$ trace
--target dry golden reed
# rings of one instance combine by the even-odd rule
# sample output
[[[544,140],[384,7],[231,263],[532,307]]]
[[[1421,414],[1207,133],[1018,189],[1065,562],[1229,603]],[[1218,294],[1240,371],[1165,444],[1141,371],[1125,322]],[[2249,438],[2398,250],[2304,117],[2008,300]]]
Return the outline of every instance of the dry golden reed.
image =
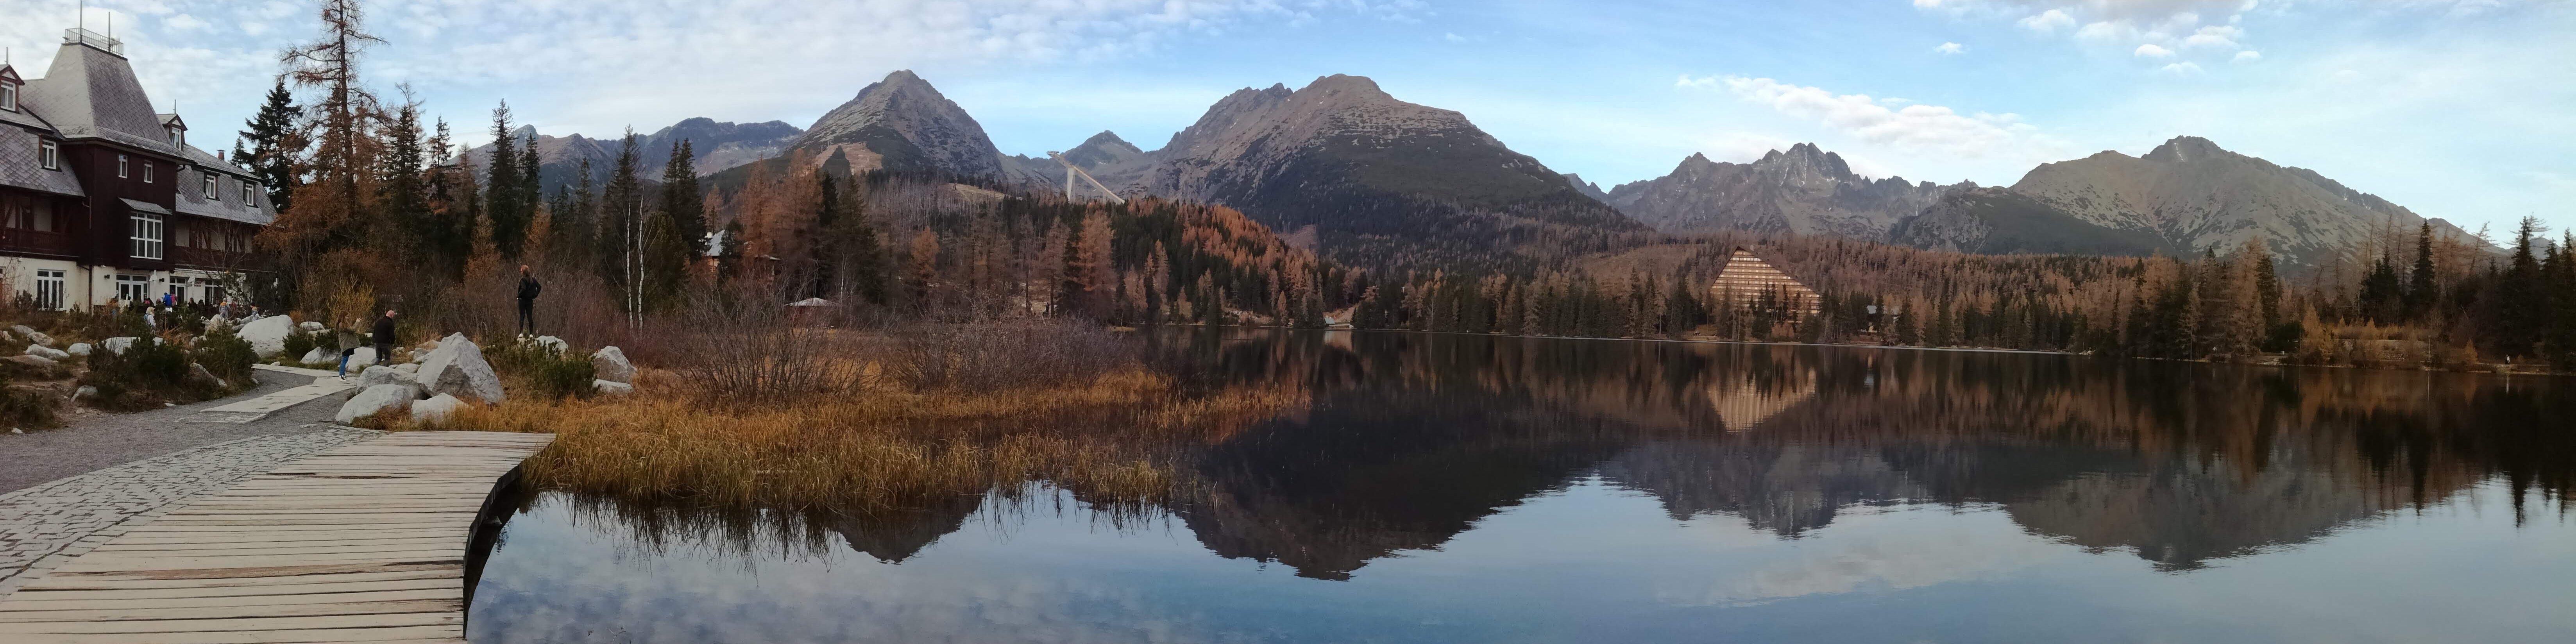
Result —
[[[1034,385],[987,391],[912,388],[869,377],[861,387],[770,406],[715,405],[667,372],[648,371],[636,396],[564,401],[513,400],[502,405],[463,410],[443,426],[448,429],[557,433],[557,442],[527,463],[527,479],[544,488],[718,507],[863,513],[915,506],[941,495],[978,494],[1044,480],[1099,504],[1165,503],[1187,487],[1172,467],[1178,453],[1308,402],[1305,391],[1292,388],[1229,388],[1202,395],[1186,395],[1171,378],[1130,365],[1082,382]]]

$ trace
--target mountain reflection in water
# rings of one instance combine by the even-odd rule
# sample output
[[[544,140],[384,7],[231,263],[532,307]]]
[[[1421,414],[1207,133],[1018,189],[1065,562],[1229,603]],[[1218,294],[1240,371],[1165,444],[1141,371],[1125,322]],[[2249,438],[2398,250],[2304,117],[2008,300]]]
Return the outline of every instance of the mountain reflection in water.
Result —
[[[2031,586],[2084,587],[2101,603],[2209,589],[2197,575],[2272,575],[2257,563],[2368,569],[2382,561],[2309,562],[2289,554],[2345,531],[2422,534],[2380,557],[2467,557],[2463,543],[2543,535],[2545,547],[2477,561],[2567,579],[2576,566],[2565,523],[2576,456],[2576,390],[2567,379],[2118,361],[2056,355],[1509,338],[1401,333],[1182,331],[1147,336],[1204,382],[1306,388],[1312,407],[1168,451],[1188,492],[1166,507],[1093,511],[1072,495],[1037,487],[858,517],[694,511],[556,494],[527,497],[484,571],[471,623],[475,641],[726,641],[728,631],[817,640],[1566,641],[1614,631],[1641,640],[1702,639],[1711,634],[1831,640],[1789,627],[1833,610],[1764,618],[1744,611],[1788,611],[1778,600],[1875,590],[1892,624],[1832,626],[1845,638],[1910,639],[1905,610],[1942,615],[1937,639],[2208,637],[2266,641],[2316,626],[2262,616],[2177,620],[2140,606],[2057,618],[2108,630],[2049,631],[2051,620],[1900,591],[1984,579],[1994,600],[2068,601]],[[671,596],[639,609],[636,594],[702,592],[571,565],[599,547],[656,562],[734,559],[685,583],[717,588],[794,577],[811,586],[761,602],[829,601],[843,612],[762,614],[784,607],[698,606]],[[2509,579],[2392,579],[2389,599]],[[2538,618],[2539,624],[2493,624],[2491,635],[2562,634],[2569,621]],[[539,622],[632,619],[637,611],[678,611],[613,630]],[[1017,602],[1055,603],[1038,622],[1004,615]],[[916,604],[933,595],[971,606],[932,616]],[[2576,593],[2561,581],[2538,605],[2561,605]],[[1228,592],[1264,598],[1260,607],[1227,603]],[[709,610],[685,628],[660,621]],[[1673,613],[1695,605],[1742,614]],[[2132,555],[2135,573],[2102,565]],[[2026,621],[2007,632],[1978,619]],[[1204,553],[1255,564],[1230,568]],[[1274,564],[1306,585],[1276,579]]]

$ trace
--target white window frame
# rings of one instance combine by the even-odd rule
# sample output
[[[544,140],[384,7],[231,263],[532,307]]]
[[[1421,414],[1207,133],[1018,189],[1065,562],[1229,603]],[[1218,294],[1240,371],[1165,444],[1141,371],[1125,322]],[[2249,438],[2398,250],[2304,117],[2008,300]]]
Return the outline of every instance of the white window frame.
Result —
[[[136,275],[116,274],[114,278],[116,299],[130,302],[143,301],[147,298],[152,297],[148,290],[152,279],[147,275]]]
[[[44,310],[63,310],[66,306],[67,282],[65,278],[65,271],[56,269],[38,269],[36,273],[35,286],[35,297],[38,308]]]
[[[38,162],[41,169],[52,171],[60,171],[60,150],[57,142],[50,140],[41,140],[39,148]]]
[[[131,257],[156,260],[164,258],[165,221],[161,214],[139,211],[132,213]]]
[[[241,197],[241,201],[244,206],[251,206],[255,205],[255,199],[253,191],[253,183],[248,180],[237,180],[240,185]]]
[[[203,197],[210,201],[219,201],[217,176],[212,171],[206,168],[201,167],[197,170],[202,176]]]
[[[184,128],[177,127],[173,126],[166,129],[169,131],[171,144],[175,147],[180,147],[184,146]]]
[[[156,171],[155,163],[147,159],[143,164],[143,182],[147,184],[154,183]]]
[[[0,81],[0,110],[18,112],[19,90],[17,83]]]
[[[119,179],[130,178],[130,155],[120,154],[117,157],[117,175]]]

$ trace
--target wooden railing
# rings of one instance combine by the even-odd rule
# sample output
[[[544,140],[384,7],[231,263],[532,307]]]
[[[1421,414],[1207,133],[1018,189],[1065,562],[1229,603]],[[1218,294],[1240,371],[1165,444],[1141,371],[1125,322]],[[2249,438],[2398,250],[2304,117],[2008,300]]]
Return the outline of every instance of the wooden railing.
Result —
[[[71,255],[75,253],[72,237],[67,233],[39,231],[29,229],[0,227],[0,252],[12,252],[57,255]]]

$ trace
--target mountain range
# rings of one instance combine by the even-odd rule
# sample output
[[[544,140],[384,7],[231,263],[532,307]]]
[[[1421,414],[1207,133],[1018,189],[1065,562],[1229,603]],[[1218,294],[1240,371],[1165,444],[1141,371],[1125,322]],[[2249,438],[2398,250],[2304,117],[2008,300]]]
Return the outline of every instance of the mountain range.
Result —
[[[668,163],[673,144],[687,139],[693,148],[693,170],[701,177],[778,155],[806,132],[782,121],[751,123],[718,122],[708,117],[691,118],[636,138],[639,176],[658,180]],[[515,130],[512,137],[522,141],[534,139],[540,158],[540,189],[547,194],[578,179],[580,161],[589,160],[595,182],[605,182],[623,143],[618,139],[594,139],[577,133],[561,137],[541,134],[532,126],[523,125]],[[492,143],[465,150],[462,156],[479,168],[489,168]]]
[[[1104,130],[1061,154],[1122,197],[1155,196],[1228,205],[1289,237],[1347,263],[1376,267],[1534,264],[1603,248],[1639,233],[1695,234],[1721,231],[1837,236],[1975,253],[2185,254],[2232,248],[2250,237],[2263,239],[2291,268],[2322,265],[2376,231],[2430,222],[2444,233],[2464,232],[2306,170],[2230,152],[2203,138],[2178,136],[2139,158],[2111,151],[2036,167],[2010,187],[1946,184],[1861,176],[1838,154],[1804,142],[1747,163],[1718,162],[1694,153],[1665,176],[1602,188],[1512,150],[1457,112],[1400,101],[1363,76],[1331,75],[1292,90],[1283,84],[1233,91],[1156,149],[1148,150]],[[695,118],[638,140],[655,175],[672,140],[697,140],[699,172],[707,175],[762,159],[864,171],[928,172],[1061,191],[1067,173],[1055,158],[1003,154],[971,115],[911,71],[897,70],[801,130],[777,121],[740,125]],[[537,137],[547,179],[571,176],[563,166],[588,157],[596,168],[615,153],[610,144],[576,136]],[[1085,183],[1074,198],[1099,198]]]

